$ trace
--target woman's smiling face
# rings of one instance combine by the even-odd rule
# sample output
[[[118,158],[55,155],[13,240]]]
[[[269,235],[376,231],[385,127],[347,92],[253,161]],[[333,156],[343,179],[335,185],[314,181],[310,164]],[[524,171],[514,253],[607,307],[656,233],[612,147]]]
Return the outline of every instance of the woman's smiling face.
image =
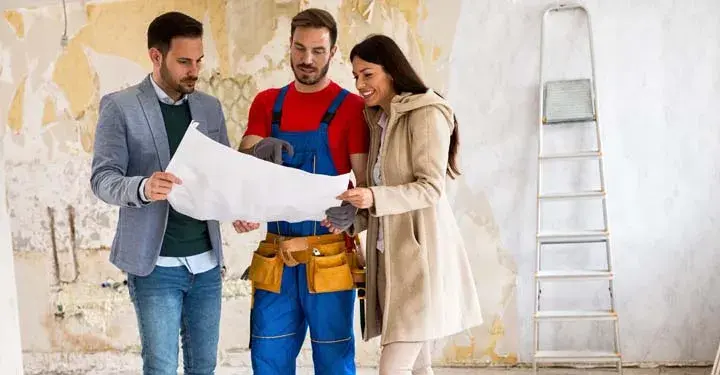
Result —
[[[368,62],[357,56],[352,59],[353,75],[356,81],[356,87],[360,95],[364,98],[366,105],[370,107],[375,106],[383,106],[389,103],[395,94],[392,83],[392,78],[384,69],[381,65]]]

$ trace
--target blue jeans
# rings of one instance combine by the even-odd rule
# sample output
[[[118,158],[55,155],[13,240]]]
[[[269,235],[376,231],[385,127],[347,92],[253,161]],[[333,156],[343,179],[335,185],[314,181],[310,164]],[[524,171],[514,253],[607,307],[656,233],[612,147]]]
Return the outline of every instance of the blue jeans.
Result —
[[[143,375],[176,375],[178,364],[178,333],[182,338],[184,370],[185,375],[213,375],[216,367],[220,317],[222,284],[220,267],[216,267],[204,273],[193,275],[184,266],[176,267],[162,267],[158,266],[146,277],[128,275],[129,293],[135,307],[142,346]]]

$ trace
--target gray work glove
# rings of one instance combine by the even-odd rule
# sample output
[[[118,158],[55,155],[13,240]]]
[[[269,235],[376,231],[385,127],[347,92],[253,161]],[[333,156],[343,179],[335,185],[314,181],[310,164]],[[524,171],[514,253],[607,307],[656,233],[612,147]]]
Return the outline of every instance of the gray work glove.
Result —
[[[294,153],[294,150],[291,144],[283,140],[277,138],[267,137],[259,141],[253,148],[251,152],[252,155],[258,158],[278,164],[282,164],[282,154],[283,148],[291,157]]]
[[[337,207],[331,207],[325,211],[327,219],[334,227],[343,231],[347,229],[354,223],[357,212],[357,208],[350,204],[349,202],[343,201],[341,206]]]

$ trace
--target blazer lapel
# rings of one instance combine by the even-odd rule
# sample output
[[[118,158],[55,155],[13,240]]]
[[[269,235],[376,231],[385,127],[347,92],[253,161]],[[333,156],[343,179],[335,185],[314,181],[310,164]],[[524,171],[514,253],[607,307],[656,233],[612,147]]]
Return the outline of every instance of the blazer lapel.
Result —
[[[206,135],[208,135],[207,121],[201,105],[198,101],[198,96],[191,93],[188,97],[188,101],[190,109],[191,114],[191,118],[198,123],[197,130]]]
[[[156,94],[149,80],[150,76],[147,77],[140,86],[139,100],[152,135],[159,160],[161,165],[161,169],[165,170],[169,162],[170,156],[169,146],[167,134],[158,99]]]

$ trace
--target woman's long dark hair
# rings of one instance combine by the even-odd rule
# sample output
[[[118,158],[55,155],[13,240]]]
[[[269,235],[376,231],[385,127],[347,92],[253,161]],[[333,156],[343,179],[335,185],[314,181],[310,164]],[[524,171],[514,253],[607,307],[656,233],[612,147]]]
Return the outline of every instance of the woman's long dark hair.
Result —
[[[386,73],[392,77],[392,82],[394,90],[397,94],[407,93],[418,94],[426,93],[429,89],[415,71],[397,44],[390,38],[384,35],[372,35],[353,47],[350,53],[350,61],[352,61],[356,56],[365,61],[382,66]],[[454,179],[460,172],[456,161],[459,144],[458,122],[454,115],[454,127],[451,135],[448,159],[448,167],[447,174]]]

